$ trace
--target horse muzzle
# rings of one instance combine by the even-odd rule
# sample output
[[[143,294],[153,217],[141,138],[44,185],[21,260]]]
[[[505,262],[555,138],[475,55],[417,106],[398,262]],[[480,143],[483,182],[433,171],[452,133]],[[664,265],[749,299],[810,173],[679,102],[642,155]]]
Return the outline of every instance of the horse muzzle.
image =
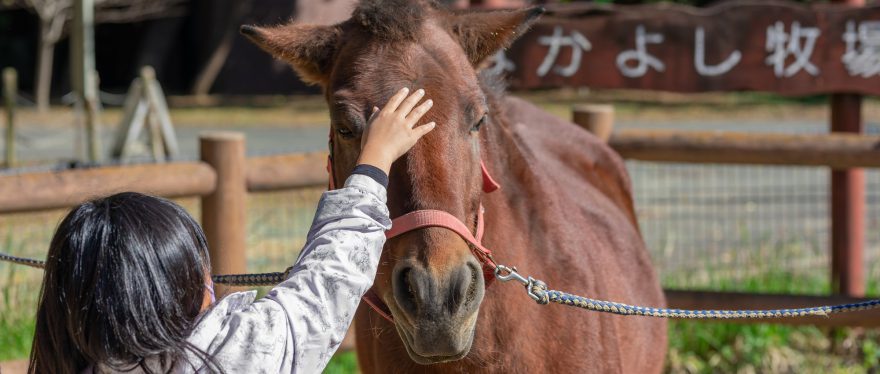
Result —
[[[394,298],[395,325],[411,358],[419,364],[430,364],[457,360],[467,355],[472,345],[478,310],[483,298],[485,286],[481,266],[473,257],[469,256],[461,265],[449,267],[441,275],[435,270],[424,267],[416,261],[400,261],[394,269],[392,285]]]

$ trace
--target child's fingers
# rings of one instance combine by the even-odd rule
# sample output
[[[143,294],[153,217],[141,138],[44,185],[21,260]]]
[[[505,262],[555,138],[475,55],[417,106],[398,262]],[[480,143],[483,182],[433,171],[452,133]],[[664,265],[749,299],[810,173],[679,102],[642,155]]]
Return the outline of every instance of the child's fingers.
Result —
[[[414,126],[427,112],[433,105],[433,101],[429,99],[424,102],[420,105],[411,111],[406,118],[407,124],[410,128]]]
[[[403,117],[407,117],[411,111],[418,103],[423,97],[425,92],[423,89],[419,89],[404,100],[398,108],[396,112]]]
[[[381,110],[383,113],[390,114],[395,112],[400,104],[406,97],[410,90],[406,87],[404,87],[391,97],[384,107]]]
[[[436,122],[431,122],[414,128],[413,130],[417,140],[424,136],[426,134],[433,130],[436,126]]]

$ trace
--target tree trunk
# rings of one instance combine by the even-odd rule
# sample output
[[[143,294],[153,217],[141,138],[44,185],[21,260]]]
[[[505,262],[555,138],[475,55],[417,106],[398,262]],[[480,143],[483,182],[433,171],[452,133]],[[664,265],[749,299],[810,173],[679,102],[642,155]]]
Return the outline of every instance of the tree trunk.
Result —
[[[35,80],[35,93],[37,108],[39,112],[45,112],[49,109],[51,91],[51,87],[54,59],[54,48],[61,37],[66,19],[66,15],[62,12],[50,12],[51,16],[40,15],[41,20],[40,39]]]
[[[48,29],[52,27],[51,22],[41,22],[41,29],[36,73],[35,80],[35,95],[37,108],[39,112],[46,112],[49,107],[51,85],[53,68],[54,48],[57,40],[52,40]]]

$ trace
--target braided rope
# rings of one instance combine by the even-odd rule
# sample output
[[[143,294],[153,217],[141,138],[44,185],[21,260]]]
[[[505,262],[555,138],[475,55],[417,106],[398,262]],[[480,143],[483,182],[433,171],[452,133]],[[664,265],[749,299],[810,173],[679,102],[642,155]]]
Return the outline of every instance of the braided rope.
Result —
[[[213,274],[212,279],[214,283],[223,285],[244,287],[267,286],[273,286],[278,284],[287,279],[291,268],[289,268],[284,272],[274,272],[266,273],[244,274],[214,275]]]
[[[499,264],[496,270],[496,277],[503,282],[514,280],[521,281],[530,297],[539,304],[545,305],[551,302],[563,305],[572,306],[592,311],[622,315],[633,315],[663,318],[696,319],[745,319],[820,316],[880,308],[880,299],[870,300],[858,303],[786,309],[756,310],[690,310],[644,307],[609,301],[598,300],[551,289],[543,282],[530,277],[525,279],[513,269]],[[284,272],[245,274],[212,275],[214,283],[232,286],[271,286],[282,282],[288,278],[291,267]],[[0,252],[0,261],[8,262],[42,269],[46,266],[44,261],[13,256]]]
[[[41,269],[45,267],[45,262],[43,261],[33,259],[18,257],[2,253],[0,253],[0,261],[8,262],[27,266]]]
[[[283,272],[258,273],[252,274],[241,274],[213,275],[212,279],[215,284],[221,284],[229,286],[245,287],[268,286],[273,286],[278,284],[287,279],[291,268]],[[4,253],[0,253],[0,261],[23,265],[41,269],[45,269],[45,261],[13,256]]]
[[[529,277],[525,286],[528,293],[538,304],[544,305],[551,302],[563,305],[572,306],[592,311],[623,315],[633,315],[663,318],[692,319],[745,319],[819,316],[826,317],[833,314],[880,308],[880,299],[870,300],[862,302],[838,305],[785,309],[757,310],[689,310],[662,308],[643,307],[614,302],[593,299],[556,290],[550,290],[543,282]]]

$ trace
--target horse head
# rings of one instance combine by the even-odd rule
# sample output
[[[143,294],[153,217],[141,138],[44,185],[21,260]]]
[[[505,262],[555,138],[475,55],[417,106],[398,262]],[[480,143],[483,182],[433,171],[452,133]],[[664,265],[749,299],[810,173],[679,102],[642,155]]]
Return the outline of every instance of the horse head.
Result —
[[[450,12],[433,4],[404,0],[366,0],[358,6],[349,20],[333,26],[290,24],[268,27],[242,26],[242,32],[263,49],[292,66],[305,82],[321,85],[330,110],[333,165],[332,178],[342,182],[354,168],[360,152],[361,137],[373,106],[381,107],[400,87],[423,88],[434,103],[433,108],[422,120],[423,124],[433,120],[438,126],[392,166],[388,191],[388,206],[393,218],[413,211],[430,209],[446,211],[475,231],[483,187],[481,168],[481,129],[491,125],[489,102],[478,81],[478,69],[498,50],[505,47],[543,12],[540,8],[512,11],[474,12]],[[389,307],[397,331],[409,355],[416,363],[429,364],[461,359],[471,350],[478,312],[485,290],[484,271],[466,241],[452,231],[436,227],[427,227],[392,238],[386,243],[373,291]]]

